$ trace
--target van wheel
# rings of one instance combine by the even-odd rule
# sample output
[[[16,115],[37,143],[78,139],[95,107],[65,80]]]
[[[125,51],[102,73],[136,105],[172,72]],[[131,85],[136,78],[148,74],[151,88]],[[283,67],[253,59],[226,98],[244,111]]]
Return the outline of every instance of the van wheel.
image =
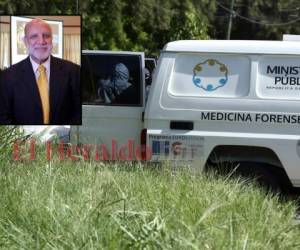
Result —
[[[281,181],[278,177],[278,173],[280,172],[278,168],[267,164],[254,162],[236,162],[232,163],[226,162],[221,162],[223,163],[213,164],[213,168],[209,163],[210,167],[206,168],[208,170],[214,170],[218,174],[235,177],[242,177],[247,183],[256,182],[260,186],[261,186],[265,189],[274,193],[278,193],[282,191],[281,186]]]
[[[277,167],[270,166],[267,164],[251,162],[240,162],[238,166],[235,171],[234,175],[237,175],[243,177],[252,182],[253,181],[267,190],[276,193],[281,192],[281,188],[280,181],[276,174],[276,171],[272,171],[272,169]]]

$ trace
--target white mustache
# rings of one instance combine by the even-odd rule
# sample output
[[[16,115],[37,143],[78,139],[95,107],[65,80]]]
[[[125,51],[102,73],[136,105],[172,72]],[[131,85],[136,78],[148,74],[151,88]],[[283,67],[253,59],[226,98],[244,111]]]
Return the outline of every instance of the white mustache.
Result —
[[[50,47],[48,46],[36,46],[38,47],[34,47],[34,49],[48,49]]]

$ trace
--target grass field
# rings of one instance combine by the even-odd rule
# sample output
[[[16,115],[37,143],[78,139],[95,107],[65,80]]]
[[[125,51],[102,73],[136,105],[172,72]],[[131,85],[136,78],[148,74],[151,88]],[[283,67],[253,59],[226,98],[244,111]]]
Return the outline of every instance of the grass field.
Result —
[[[185,168],[174,172],[168,167],[152,168],[140,165],[108,164],[93,162],[77,162],[52,160],[48,162],[38,156],[35,161],[13,162],[7,159],[2,160],[0,168],[0,248],[5,249],[256,249],[300,249],[300,225],[293,220],[297,206],[292,202],[281,202],[277,196],[268,195],[255,186],[245,184],[240,180],[201,174]]]

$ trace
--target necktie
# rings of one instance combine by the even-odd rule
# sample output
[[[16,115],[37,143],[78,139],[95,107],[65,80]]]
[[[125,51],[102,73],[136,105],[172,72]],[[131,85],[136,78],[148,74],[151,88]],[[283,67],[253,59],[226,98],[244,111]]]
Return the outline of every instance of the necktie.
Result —
[[[49,112],[50,108],[49,99],[48,82],[46,73],[46,69],[43,65],[39,65],[38,69],[39,75],[37,82],[38,87],[42,105],[43,115],[43,120],[44,124],[49,124]]]

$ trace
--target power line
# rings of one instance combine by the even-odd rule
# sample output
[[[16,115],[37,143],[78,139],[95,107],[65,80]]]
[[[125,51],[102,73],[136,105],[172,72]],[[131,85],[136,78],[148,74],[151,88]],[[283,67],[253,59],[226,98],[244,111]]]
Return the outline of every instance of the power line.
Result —
[[[239,17],[239,18],[247,21],[253,23],[262,25],[271,26],[283,26],[295,23],[299,21],[300,21],[300,17],[289,21],[288,22],[276,23],[267,23],[262,21],[258,21],[241,15],[234,11],[233,12],[228,8],[221,4],[217,1],[216,0],[217,5],[231,14],[233,14],[233,16],[235,16]]]

